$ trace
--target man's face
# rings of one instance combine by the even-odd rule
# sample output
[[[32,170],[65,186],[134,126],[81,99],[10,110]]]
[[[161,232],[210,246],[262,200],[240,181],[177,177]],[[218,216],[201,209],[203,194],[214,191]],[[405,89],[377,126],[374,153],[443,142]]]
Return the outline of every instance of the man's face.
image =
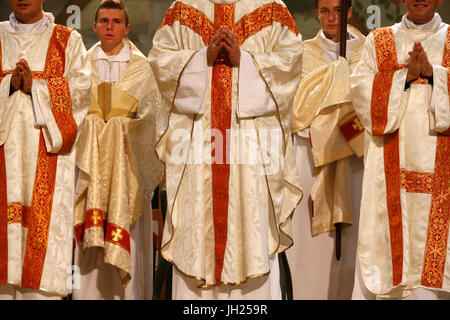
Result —
[[[340,34],[340,0],[319,0],[317,14],[324,33],[328,38],[334,41],[338,41]],[[350,19],[352,14],[352,8],[349,8],[348,15],[348,19]]]
[[[417,24],[424,24],[429,22],[433,19],[437,6],[440,6],[445,0],[406,0],[406,5],[408,12],[408,18]]]
[[[42,8],[44,0],[7,0],[13,11],[15,16],[20,22],[25,23],[33,23],[39,21],[42,17]]]
[[[97,21],[94,24],[94,29],[103,45],[110,47],[115,47],[121,43],[124,37],[129,33],[130,27],[126,25],[126,19],[125,14],[122,10],[118,9],[101,9],[99,12]]]

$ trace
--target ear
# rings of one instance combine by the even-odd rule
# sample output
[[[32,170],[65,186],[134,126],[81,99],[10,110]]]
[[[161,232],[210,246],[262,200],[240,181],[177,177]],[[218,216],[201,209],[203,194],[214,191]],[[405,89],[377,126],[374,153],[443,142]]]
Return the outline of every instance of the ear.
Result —
[[[129,24],[126,28],[126,30],[124,34],[124,35],[128,35],[129,32],[131,27]]]
[[[96,34],[97,32],[97,30],[96,23],[93,23],[93,29]]]
[[[438,2],[438,6],[442,5],[444,2],[444,0],[439,0]]]
[[[350,7],[348,11],[348,16],[347,18],[349,21],[352,16],[352,10],[353,12],[352,7]]]

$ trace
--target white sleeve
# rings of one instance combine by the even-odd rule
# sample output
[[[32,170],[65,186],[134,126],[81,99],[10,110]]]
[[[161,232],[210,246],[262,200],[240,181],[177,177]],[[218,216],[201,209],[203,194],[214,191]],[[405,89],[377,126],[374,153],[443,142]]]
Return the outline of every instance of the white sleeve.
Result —
[[[247,52],[241,50],[241,55],[239,73],[239,82],[237,116],[240,118],[248,118],[260,116],[274,112],[276,109],[276,105],[265,82],[260,75],[258,70],[250,54]]]
[[[447,69],[441,66],[433,66],[433,86],[431,102],[429,110],[431,118],[431,130],[439,132],[443,132],[447,131],[450,127],[450,102],[448,89],[450,80]]]
[[[188,63],[180,78],[179,85],[174,101],[174,105],[177,112],[184,114],[203,114],[205,109],[205,97],[207,93],[207,88],[209,88],[210,80],[212,74],[211,69],[207,64],[207,58],[206,54],[207,48],[204,48],[196,53]]]
[[[46,124],[43,116],[41,110],[39,102],[38,94],[39,90],[42,90],[46,92],[48,91],[47,85],[45,81],[46,80],[37,79],[33,79],[32,82],[32,88],[31,93],[32,99],[32,103],[34,114],[34,122],[35,126],[41,127],[46,126]]]

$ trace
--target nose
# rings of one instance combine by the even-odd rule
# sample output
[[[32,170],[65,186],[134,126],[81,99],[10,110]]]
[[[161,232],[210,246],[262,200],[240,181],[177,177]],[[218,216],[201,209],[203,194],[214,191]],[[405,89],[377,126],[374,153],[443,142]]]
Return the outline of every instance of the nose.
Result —
[[[331,22],[333,22],[337,19],[337,15],[336,12],[332,11],[331,10],[329,17],[329,19],[327,19]]]

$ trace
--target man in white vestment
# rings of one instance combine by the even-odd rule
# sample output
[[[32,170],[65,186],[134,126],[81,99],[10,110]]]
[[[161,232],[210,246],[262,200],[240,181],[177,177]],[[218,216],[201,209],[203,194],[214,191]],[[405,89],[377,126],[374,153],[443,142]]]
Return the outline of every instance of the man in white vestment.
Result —
[[[166,166],[168,207],[162,246],[162,256],[174,264],[173,299],[281,299],[277,254],[292,246],[291,217],[302,196],[290,135],[289,120],[292,100],[300,79],[302,56],[301,36],[285,4],[279,0],[183,0],[172,3],[155,37],[149,60],[163,98],[163,110],[167,111],[158,122],[157,154]]]
[[[450,28],[435,11],[444,0],[406,0],[407,13],[400,22],[391,27],[374,30],[367,38],[361,60],[352,75],[352,92],[355,109],[368,135],[365,148],[365,165],[357,256],[360,267],[355,283],[353,298],[409,298],[430,299],[449,298],[450,284],[450,262],[448,252],[450,208],[450,103],[449,99],[450,79]]]
[[[151,299],[153,286],[153,258],[151,201],[154,189],[162,177],[162,166],[155,154],[155,115],[160,105],[160,95],[151,69],[147,59],[131,41],[126,38],[130,28],[128,12],[124,4],[118,0],[104,0],[98,6],[95,17],[94,29],[101,40],[89,50],[88,57],[91,68],[92,95],[91,106],[77,145],[78,149],[76,164],[79,172],[76,184],[75,225],[78,241],[75,253],[75,265],[80,268],[81,276],[79,288],[74,288],[73,299]]]
[[[53,14],[43,12],[43,0],[7,0],[13,11],[9,21],[0,23],[0,231],[0,299],[48,299],[64,297],[69,293],[72,280],[73,216],[75,173],[75,144],[80,127],[89,107],[90,70],[86,58],[86,51],[79,33],[61,25],[55,25]]]
[[[292,273],[294,299],[350,299],[353,285],[363,166],[363,160],[357,156],[363,155],[364,132],[354,112],[350,91],[350,79],[351,69],[359,62],[365,38],[355,27],[348,26],[346,59],[340,57],[340,0],[315,0],[317,15],[322,27],[316,37],[304,42],[304,56],[301,82],[294,100],[293,113],[291,124],[300,179],[305,198],[298,208],[293,220],[294,247],[287,253],[291,268],[297,271]],[[335,223],[342,223],[342,256],[338,262],[335,255]],[[349,4],[348,19],[352,14],[351,0]]]

